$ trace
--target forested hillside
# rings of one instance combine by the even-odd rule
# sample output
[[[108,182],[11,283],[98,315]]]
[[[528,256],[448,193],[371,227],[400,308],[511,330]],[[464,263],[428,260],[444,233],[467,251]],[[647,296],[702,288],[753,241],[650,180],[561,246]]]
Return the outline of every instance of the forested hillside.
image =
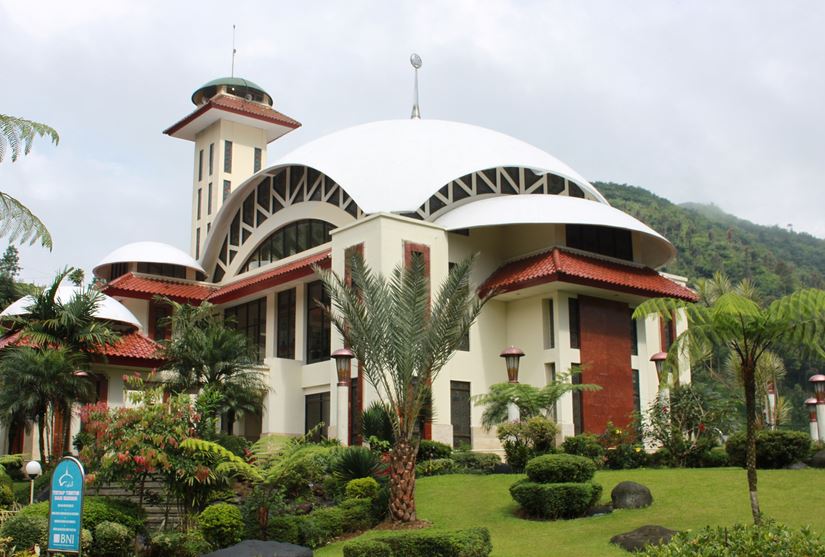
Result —
[[[825,288],[825,241],[805,233],[797,233],[775,226],[763,226],[729,215],[715,206],[690,203],[679,206],[642,188],[612,183],[593,183],[613,206],[634,216],[661,233],[673,243],[677,250],[677,258],[661,270],[688,277],[691,282],[698,278],[711,277],[715,271],[724,271],[734,282],[748,277],[755,282],[763,298],[768,301],[803,287]]]

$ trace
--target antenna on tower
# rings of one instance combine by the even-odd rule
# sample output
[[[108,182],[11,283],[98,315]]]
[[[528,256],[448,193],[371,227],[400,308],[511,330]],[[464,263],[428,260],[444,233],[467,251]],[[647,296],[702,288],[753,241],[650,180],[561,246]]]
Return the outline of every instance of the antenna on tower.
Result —
[[[418,70],[422,65],[422,59],[418,54],[414,53],[410,57],[410,62],[413,67],[415,72],[414,89],[414,102],[411,115],[411,119],[421,119],[419,104]]]
[[[236,26],[234,23],[232,26],[233,30],[232,37],[232,56],[231,73],[231,77],[234,77],[234,70],[235,56],[237,51],[235,47],[235,34]]]

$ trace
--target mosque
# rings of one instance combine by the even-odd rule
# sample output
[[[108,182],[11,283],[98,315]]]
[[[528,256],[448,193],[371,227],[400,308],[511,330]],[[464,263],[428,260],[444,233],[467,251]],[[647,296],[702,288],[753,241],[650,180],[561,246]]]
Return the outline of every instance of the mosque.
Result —
[[[190,252],[152,241],[125,245],[102,258],[94,270],[106,297],[100,315],[118,324],[124,334],[119,344],[105,349],[106,363],[95,368],[99,399],[114,405],[129,404],[122,374],[157,368],[156,341],[169,333],[159,322],[169,311],[155,296],[196,304],[207,300],[233,319],[255,349],[258,366],[269,386],[262,415],[245,415],[233,432],[254,439],[267,434],[302,434],[323,421],[326,434],[346,444],[359,443],[359,413],[377,396],[354,363],[349,377],[340,382],[331,355],[343,342],[315,301],[329,302],[313,265],[347,276],[351,254],[360,253],[371,268],[387,274],[419,253],[425,261],[433,285],[441,284],[452,264],[477,252],[472,279],[480,291],[496,291],[460,348],[433,384],[434,417],[422,435],[454,446],[469,445],[479,451],[499,448],[496,437],[481,427],[481,410],[471,399],[509,378],[500,352],[511,345],[523,350],[518,381],[541,386],[576,369],[572,380],[601,385],[600,391],[564,395],[554,412],[563,436],[604,430],[609,421],[621,427],[629,423],[633,412],[647,407],[659,389],[653,355],[662,351],[687,325],[679,319],[663,325],[658,319],[632,320],[633,308],[647,298],[661,296],[696,300],[684,279],[656,272],[676,255],[672,243],[645,224],[612,206],[583,176],[550,154],[508,135],[468,124],[421,118],[416,102],[412,118],[368,123],[321,136],[273,162],[267,160],[267,145],[302,125],[275,109],[271,94],[250,80],[232,77],[211,80],[191,95],[195,110],[163,131],[166,135],[194,143]],[[21,437],[8,450],[37,447]],[[689,382],[690,368],[682,361],[679,379]],[[24,312],[25,303],[18,302],[3,313]]]

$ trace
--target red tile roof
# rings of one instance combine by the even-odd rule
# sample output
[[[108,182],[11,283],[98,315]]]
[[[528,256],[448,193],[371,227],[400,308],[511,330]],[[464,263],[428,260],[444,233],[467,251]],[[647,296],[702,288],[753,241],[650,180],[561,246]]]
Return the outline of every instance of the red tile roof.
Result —
[[[103,292],[108,295],[142,299],[150,299],[157,295],[166,297],[179,302],[201,302],[218,288],[202,284],[175,280],[167,278],[151,277],[139,275],[130,272],[111,281],[103,287]]]
[[[218,94],[184,118],[165,130],[163,134],[172,135],[211,109],[221,110],[250,117],[259,120],[293,129],[300,127],[301,123],[263,104],[224,94]]]
[[[111,345],[100,346],[92,353],[95,355],[104,356],[109,364],[132,365],[142,367],[155,367],[164,361],[159,355],[158,351],[161,345],[137,331],[133,331],[123,334],[117,342]],[[12,346],[31,346],[30,340],[21,339],[21,332],[17,331],[0,339],[0,349]]]
[[[318,265],[323,268],[329,268],[331,264],[331,250],[325,250],[250,277],[236,281],[225,286],[212,293],[207,300],[213,303],[222,303],[249,295],[294,280],[313,274],[312,265]]]
[[[672,297],[692,301],[698,300],[697,295],[691,290],[668,279],[649,267],[640,267],[620,263],[557,248],[549,251],[505,264],[494,272],[490,276],[478,290],[483,294],[494,290],[500,293],[522,289],[530,286],[557,281],[588,285],[611,290],[617,290],[652,297]]]

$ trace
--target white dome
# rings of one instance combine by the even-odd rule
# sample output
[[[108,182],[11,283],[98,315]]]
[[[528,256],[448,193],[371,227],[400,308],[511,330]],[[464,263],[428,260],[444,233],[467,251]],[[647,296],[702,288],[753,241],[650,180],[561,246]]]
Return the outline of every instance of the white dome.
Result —
[[[123,323],[140,328],[140,323],[136,317],[124,306],[116,300],[104,294],[101,294],[101,299],[94,316],[99,319]],[[0,317],[24,315],[28,314],[27,308],[34,302],[32,296],[28,295],[19,299],[11,304],[0,313]],[[81,287],[61,285],[58,289],[56,297],[58,302],[65,303],[70,301],[74,295],[83,291]]]
[[[517,167],[533,169],[537,174],[553,173],[574,182],[595,199],[606,204],[605,198],[590,184],[570,167],[542,150],[507,135],[481,127],[455,122],[426,119],[405,119],[374,122],[345,129],[322,137],[300,147],[277,160],[273,167],[300,165],[311,167],[327,175],[340,184],[365,213],[413,211],[443,186],[451,181],[473,172],[499,167]]]
[[[440,216],[433,222],[449,230],[454,230],[512,224],[580,224],[604,226],[628,230],[639,236],[642,263],[654,268],[661,266],[673,258],[676,252],[672,244],[657,232],[637,219],[608,205],[584,199],[553,195],[513,195],[483,198],[460,206]]]
[[[185,252],[173,246],[163,243],[151,241],[143,241],[128,244],[116,249],[103,258],[93,269],[94,276],[100,276],[100,272],[104,266],[117,263],[137,262],[171,264],[178,265],[204,273],[206,272],[197,261]]]

